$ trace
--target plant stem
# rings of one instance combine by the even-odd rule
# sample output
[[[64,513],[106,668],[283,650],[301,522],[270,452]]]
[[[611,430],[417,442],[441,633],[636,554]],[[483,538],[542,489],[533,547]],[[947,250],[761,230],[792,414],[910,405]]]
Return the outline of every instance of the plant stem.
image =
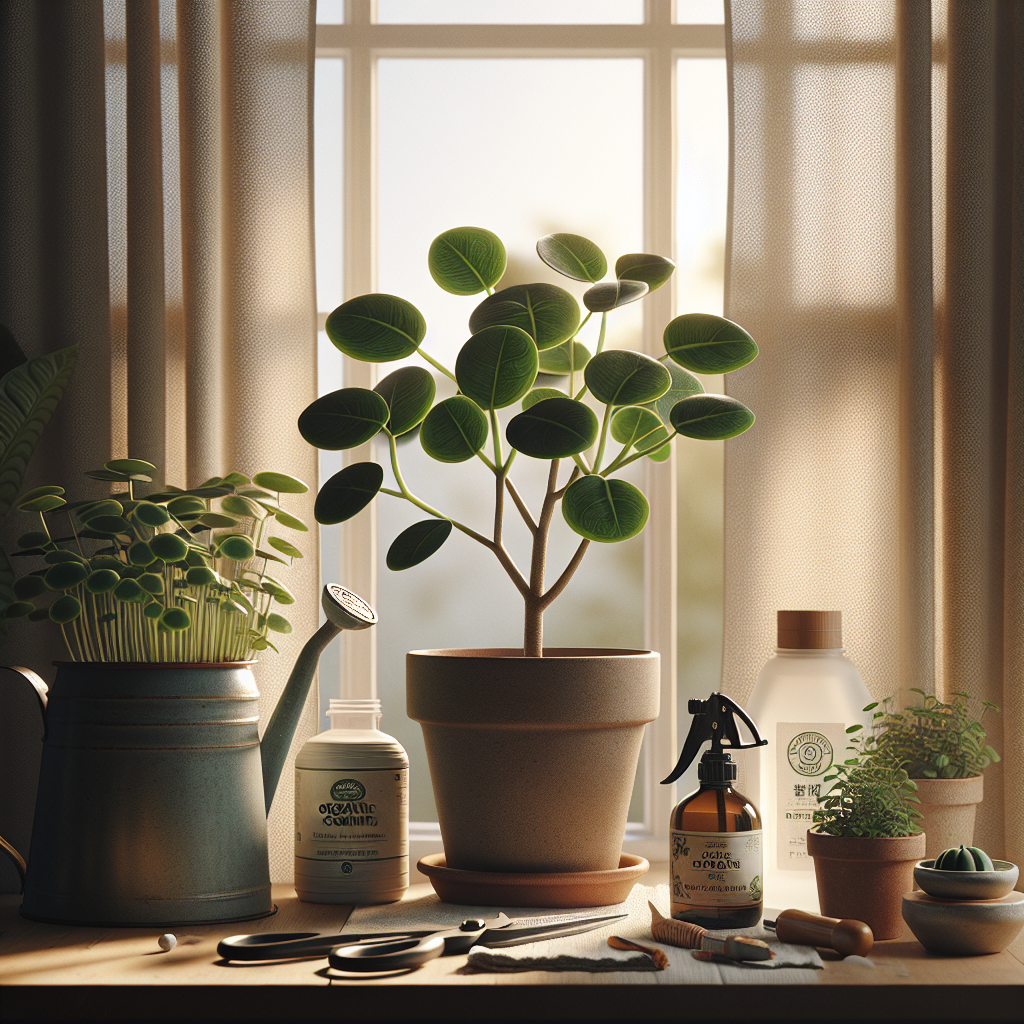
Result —
[[[525,597],[524,657],[543,657],[543,593],[549,532],[555,506],[557,502],[556,493],[557,478],[560,460],[553,459],[550,466],[544,500],[534,535],[531,562],[529,595]]]
[[[583,539],[577,549],[572,558],[555,583],[542,597],[542,610],[551,604],[563,591],[579,566],[590,543],[589,539]]]
[[[418,347],[417,352],[421,357],[454,382],[458,383],[457,379],[453,373],[433,358],[420,347]]]
[[[601,430],[598,450],[593,463],[593,473],[599,472],[600,466],[604,453],[607,441],[608,428],[613,407],[610,405],[606,405]]]
[[[502,460],[499,425],[496,410],[492,407],[489,412],[493,444],[495,467],[502,466]]]
[[[529,510],[509,476],[505,475],[505,485],[511,497],[526,525],[530,532],[535,534],[537,529],[537,524]]]
[[[650,450],[640,451],[636,452],[624,459],[622,457],[622,452],[600,475],[605,478],[611,473],[620,469],[653,451],[658,450],[677,436],[677,432],[673,431],[662,445],[658,445]]]

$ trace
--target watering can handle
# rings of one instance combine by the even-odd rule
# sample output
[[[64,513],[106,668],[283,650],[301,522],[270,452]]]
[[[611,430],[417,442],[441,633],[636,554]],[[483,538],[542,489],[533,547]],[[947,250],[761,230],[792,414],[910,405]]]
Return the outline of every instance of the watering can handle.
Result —
[[[30,684],[38,699],[43,722],[43,739],[46,735],[46,711],[48,696],[48,688],[43,679],[31,669],[19,666],[0,666],[0,668],[21,675]],[[7,854],[17,869],[20,881],[21,892],[24,892],[24,887],[27,868],[25,860],[15,848],[0,836],[0,850]]]

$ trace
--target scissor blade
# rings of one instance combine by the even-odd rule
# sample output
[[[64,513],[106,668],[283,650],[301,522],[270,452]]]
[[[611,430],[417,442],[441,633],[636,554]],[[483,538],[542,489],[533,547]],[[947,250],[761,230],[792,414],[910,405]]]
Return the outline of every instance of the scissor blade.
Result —
[[[551,915],[544,917],[515,919],[507,926],[500,928],[489,928],[476,940],[476,944],[492,948],[500,948],[585,932],[600,928],[612,922],[628,917],[628,913],[623,912],[617,914],[582,917],[574,915]]]

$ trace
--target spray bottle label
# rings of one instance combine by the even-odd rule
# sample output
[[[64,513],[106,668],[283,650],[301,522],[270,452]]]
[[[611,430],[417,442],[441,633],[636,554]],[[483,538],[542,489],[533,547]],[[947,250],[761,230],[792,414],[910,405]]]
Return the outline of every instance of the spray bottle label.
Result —
[[[777,864],[780,870],[813,871],[813,863],[806,850],[806,831],[813,826],[813,813],[820,797],[825,795],[829,787],[824,781],[824,776],[834,763],[843,761],[847,756],[846,748],[848,741],[845,723],[781,723],[777,723],[775,751],[776,771],[777,815],[778,823],[776,845]]]
[[[322,863],[333,863],[346,875],[361,875],[374,870],[372,865],[408,855],[407,817],[408,769],[351,770],[342,768],[329,770],[296,768],[295,797],[296,857]]]
[[[762,900],[762,830],[738,832],[686,832],[671,829],[672,914],[697,906],[736,907],[757,904]]]

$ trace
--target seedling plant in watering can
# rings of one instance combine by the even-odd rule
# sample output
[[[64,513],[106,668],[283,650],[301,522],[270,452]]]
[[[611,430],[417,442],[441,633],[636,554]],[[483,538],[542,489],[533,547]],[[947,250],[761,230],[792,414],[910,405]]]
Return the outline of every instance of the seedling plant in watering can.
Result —
[[[739,369],[757,356],[757,344],[740,326],[716,315],[693,313],[675,317],[664,329],[665,353],[659,359],[634,351],[606,347],[609,314],[666,283],[676,268],[670,259],[648,254],[624,254],[615,263],[615,280],[605,280],[608,260],[596,244],[576,234],[552,233],[536,243],[540,260],[564,276],[589,285],[583,296],[584,317],[573,294],[551,283],[517,284],[495,291],[506,268],[506,249],[495,233],[476,227],[459,227],[440,234],[429,247],[428,264],[434,282],[457,297],[487,293],[469,316],[469,336],[450,370],[421,347],[427,330],[423,315],[410,301],[388,294],[366,294],[344,302],[327,317],[326,332],[336,348],[356,360],[385,363],[417,355],[458,386],[458,394],[436,402],[435,376],[423,366],[403,366],[384,377],[373,390],[351,387],[321,397],[306,408],[297,422],[303,438],[321,450],[353,449],[381,433],[387,439],[396,488],[385,486],[382,466],[374,462],[352,463],[326,481],[316,498],[315,517],[320,524],[338,524],[355,516],[379,493],[410,502],[428,516],[398,534],[385,559],[390,570],[406,570],[432,556],[456,530],[492,552],[525,601],[524,655],[542,657],[543,613],[572,579],[591,542],[616,544],[642,532],[650,509],[642,490],[615,475],[638,459],[666,460],[676,434],[704,440],[728,439],[748,430],[755,420],[752,411],[731,396],[707,394],[693,373],[716,374]],[[494,491],[493,529],[485,533],[458,521],[410,490],[400,470],[397,438],[418,428],[421,446],[431,458],[444,463],[478,462],[488,471]],[[511,476],[518,454],[551,462],[538,514],[533,513]],[[582,539],[555,581],[548,584],[546,558],[549,532],[559,506],[565,523]],[[506,499],[511,502],[533,538],[529,569],[516,566],[502,540]],[[596,315],[601,319],[594,353],[578,340],[579,331]],[[501,434],[497,410],[520,406]],[[539,373],[559,386],[537,386]]]

